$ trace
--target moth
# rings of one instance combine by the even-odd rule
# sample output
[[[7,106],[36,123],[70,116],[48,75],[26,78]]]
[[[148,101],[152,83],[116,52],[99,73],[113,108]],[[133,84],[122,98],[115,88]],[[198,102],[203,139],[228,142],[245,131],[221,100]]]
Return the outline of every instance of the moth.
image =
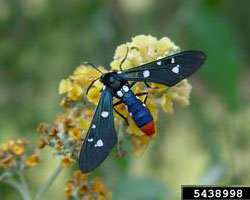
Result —
[[[149,110],[146,105],[147,98],[147,94],[146,92],[135,94],[132,90],[133,86],[138,82],[144,82],[148,88],[150,87],[148,83],[156,83],[165,85],[171,87],[178,83],[182,80],[189,77],[199,69],[203,64],[205,62],[206,56],[202,51],[196,51],[192,50],[179,53],[148,63],[126,70],[122,70],[122,64],[126,59],[127,55],[122,61],[120,67],[120,71],[115,71],[104,73],[101,72],[98,68],[91,64],[92,68],[93,67],[101,73],[100,77],[91,83],[87,91],[87,93],[96,80],[100,80],[104,85],[102,91],[101,96],[92,121],[81,149],[79,159],[79,166],[82,172],[85,173],[91,172],[103,162],[117,142],[117,136],[114,124],[113,110],[128,123],[128,120],[114,108],[119,104],[124,103],[132,118],[140,129],[147,135],[153,135],[155,132],[155,128],[153,118]],[[146,95],[144,102],[141,101],[139,97],[143,95]],[[119,101],[113,104],[113,98],[119,99]]]

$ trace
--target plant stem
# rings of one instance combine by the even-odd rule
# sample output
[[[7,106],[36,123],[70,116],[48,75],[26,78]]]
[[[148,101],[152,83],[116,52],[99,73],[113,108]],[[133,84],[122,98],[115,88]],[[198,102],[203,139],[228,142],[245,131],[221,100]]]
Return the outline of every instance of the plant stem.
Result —
[[[19,171],[21,172],[18,173],[20,180],[24,193],[26,194],[27,200],[32,200],[29,189],[28,189],[26,181],[24,177],[23,172]]]
[[[7,179],[12,177],[12,173],[8,172],[4,172],[4,173],[0,175],[0,182],[5,180],[6,179]]]
[[[10,179],[8,180],[2,181],[10,185],[18,190],[22,196],[24,200],[31,200],[29,196],[24,189],[20,183],[12,179]]]
[[[41,200],[43,196],[47,191],[53,183],[61,171],[62,169],[61,162],[59,162],[53,173],[51,175],[47,182],[44,184],[38,192],[38,193],[35,198],[34,200]]]

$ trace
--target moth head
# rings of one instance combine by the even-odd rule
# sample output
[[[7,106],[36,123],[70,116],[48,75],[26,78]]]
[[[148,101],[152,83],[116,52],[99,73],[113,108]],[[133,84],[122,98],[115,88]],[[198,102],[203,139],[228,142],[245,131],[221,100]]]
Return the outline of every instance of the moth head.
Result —
[[[103,74],[102,75],[100,78],[100,81],[105,85],[115,91],[121,88],[124,83],[122,82],[124,82],[119,76],[118,77],[116,72],[111,72]]]

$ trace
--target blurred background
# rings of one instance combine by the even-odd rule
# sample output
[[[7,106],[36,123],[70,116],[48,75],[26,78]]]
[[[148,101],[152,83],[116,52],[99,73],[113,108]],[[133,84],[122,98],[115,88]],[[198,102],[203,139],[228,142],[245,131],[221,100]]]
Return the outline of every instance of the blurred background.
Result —
[[[59,105],[60,97],[57,90],[59,81],[67,76],[83,61],[89,61],[98,65],[109,66],[117,46],[128,41],[134,36],[141,34],[150,34],[159,38],[167,36],[184,50],[195,49],[204,51],[208,58],[206,63],[201,70],[189,79],[193,87],[190,106],[184,109],[176,107],[174,115],[166,115],[161,111],[158,123],[159,134],[142,156],[138,158],[132,155],[121,161],[116,169],[102,174],[104,181],[113,192],[115,200],[143,200],[180,199],[181,191],[181,185],[194,184],[200,184],[249,185],[250,181],[250,76],[250,36],[250,1],[246,0],[177,0],[70,0],[0,0],[0,141],[10,138],[24,137],[34,142],[34,147],[39,136],[36,132],[37,125],[43,121],[50,123],[57,112],[61,109]],[[37,190],[49,175],[54,165],[51,158],[53,153],[48,147],[43,156],[43,162],[36,168],[27,173],[28,178],[33,190]],[[63,188],[66,180],[72,169],[67,169],[58,179],[46,195],[47,199],[64,199]],[[11,188],[5,185],[0,185],[1,200],[21,199]]]

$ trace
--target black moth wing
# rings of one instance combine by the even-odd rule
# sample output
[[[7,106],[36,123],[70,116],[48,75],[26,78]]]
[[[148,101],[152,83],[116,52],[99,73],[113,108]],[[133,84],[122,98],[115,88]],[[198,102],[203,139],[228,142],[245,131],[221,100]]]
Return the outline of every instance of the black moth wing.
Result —
[[[117,137],[114,124],[113,109],[112,99],[112,95],[109,89],[105,88],[102,92],[99,102],[92,121],[81,150],[79,158],[79,166],[82,172],[85,173],[92,171],[102,163],[108,155],[117,141]]]
[[[203,52],[199,51],[185,51],[180,53],[179,53],[148,63],[144,64],[140,66],[123,71],[119,72],[119,76],[124,79],[130,81],[142,81],[158,83],[163,85],[172,86],[184,79],[189,77],[201,67],[205,60],[206,56]]]

